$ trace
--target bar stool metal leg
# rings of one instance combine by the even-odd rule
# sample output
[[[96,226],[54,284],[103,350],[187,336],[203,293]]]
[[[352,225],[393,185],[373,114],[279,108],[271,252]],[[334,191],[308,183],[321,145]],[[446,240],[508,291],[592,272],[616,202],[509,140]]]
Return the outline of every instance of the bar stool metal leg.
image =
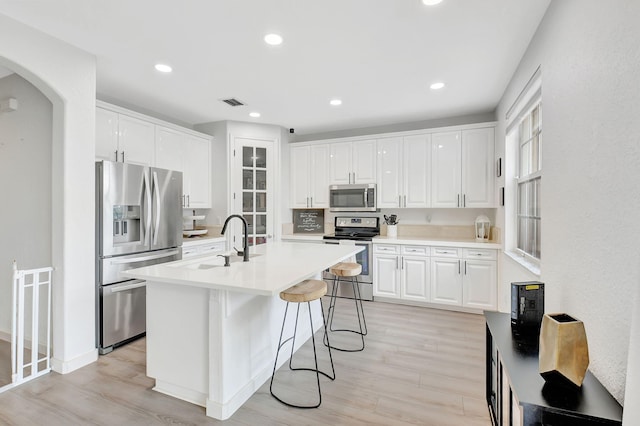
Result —
[[[330,303],[328,311],[328,330],[335,332],[348,332],[360,335],[361,339],[361,346],[354,349],[341,348],[328,343],[328,333],[325,332],[325,335],[323,341],[324,345],[336,350],[347,352],[354,352],[363,351],[365,347],[364,337],[367,333],[366,322],[364,315],[364,310],[362,305],[362,301],[359,289],[359,284],[357,280],[357,276],[351,277],[351,283],[353,287],[354,295],[354,300],[359,327],[359,330],[345,329],[333,329],[333,321],[337,296],[337,287],[341,280],[335,275],[334,280],[333,287],[330,298]]]
[[[322,401],[322,397],[320,383],[320,373],[331,380],[335,380],[335,368],[333,362],[331,351],[331,346],[328,347],[329,356],[332,370],[330,375],[319,369],[318,363],[313,324],[310,302],[307,302],[311,329],[311,334],[314,356],[315,368],[298,367],[296,368],[292,367],[292,361],[293,359],[299,314],[300,304],[298,304],[293,336],[283,341],[282,340],[289,304],[289,302],[287,302],[280,336],[272,375],[270,383],[270,392],[273,397],[280,402],[288,406],[296,408],[315,408],[319,407]],[[277,367],[278,355],[282,346],[291,340],[292,343],[291,355],[289,361],[289,369],[295,371],[311,371],[316,373],[318,396],[318,400],[317,404],[311,405],[298,405],[287,402],[273,393],[273,383]],[[327,322],[324,313],[322,300],[318,298],[323,318],[324,334],[327,335]]]

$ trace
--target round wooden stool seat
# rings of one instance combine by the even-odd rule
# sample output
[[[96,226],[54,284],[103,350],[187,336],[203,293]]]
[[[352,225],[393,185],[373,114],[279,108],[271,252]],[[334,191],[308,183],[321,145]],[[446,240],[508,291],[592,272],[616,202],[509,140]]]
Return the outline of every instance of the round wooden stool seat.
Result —
[[[362,267],[360,264],[352,262],[342,262],[335,265],[330,268],[330,273],[337,276],[347,277],[351,277],[360,275],[362,271]]]
[[[306,280],[291,287],[285,290],[280,293],[280,298],[285,301],[289,302],[298,303],[308,302],[319,299],[327,293],[327,285],[325,281],[317,280]]]

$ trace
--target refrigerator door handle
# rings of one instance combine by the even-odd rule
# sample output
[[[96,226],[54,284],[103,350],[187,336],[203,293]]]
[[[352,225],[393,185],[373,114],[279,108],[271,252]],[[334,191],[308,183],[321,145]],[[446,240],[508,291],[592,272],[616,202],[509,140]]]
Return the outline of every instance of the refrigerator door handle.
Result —
[[[158,236],[161,217],[161,208],[159,188],[157,172],[153,171],[153,182],[154,196],[156,204],[155,208],[156,210],[156,219],[154,227],[153,245],[156,245]]]
[[[144,173],[143,176],[143,194],[142,194],[144,206],[143,215],[147,216],[146,217],[145,222],[146,222],[143,228],[144,234],[142,240],[144,245],[149,246],[148,238],[150,237],[151,225],[151,219],[152,221],[151,212],[151,193],[149,185],[147,173]],[[144,201],[146,197],[146,202]]]
[[[115,293],[134,289],[146,286],[146,281],[142,280],[136,280],[132,283],[129,283],[111,286],[110,285],[110,289],[111,293]]]
[[[179,250],[175,249],[177,250],[164,251],[160,254],[155,254],[144,256],[137,257],[133,258],[129,257],[123,258],[116,258],[112,259],[110,263],[113,265],[134,263],[163,258],[172,256],[179,253]]]

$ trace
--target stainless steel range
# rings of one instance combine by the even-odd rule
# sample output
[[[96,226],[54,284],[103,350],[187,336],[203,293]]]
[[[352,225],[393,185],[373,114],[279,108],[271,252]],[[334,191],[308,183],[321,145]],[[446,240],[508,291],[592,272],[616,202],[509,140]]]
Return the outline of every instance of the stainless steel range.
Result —
[[[375,217],[339,217],[335,217],[335,233],[331,235],[325,235],[323,238],[325,244],[335,244],[348,243],[363,246],[365,249],[356,255],[356,260],[362,267],[362,273],[358,278],[360,285],[360,293],[363,300],[373,300],[372,253],[372,239],[380,234],[379,218]],[[338,296],[341,297],[353,298],[353,290],[351,286],[342,285],[338,290]],[[328,272],[325,272],[324,278],[329,281],[333,280],[333,275]]]

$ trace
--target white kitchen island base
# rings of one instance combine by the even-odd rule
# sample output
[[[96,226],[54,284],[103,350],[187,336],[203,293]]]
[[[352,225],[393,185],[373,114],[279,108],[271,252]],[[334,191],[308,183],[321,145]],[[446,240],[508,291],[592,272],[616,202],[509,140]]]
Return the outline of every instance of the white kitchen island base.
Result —
[[[230,267],[223,267],[221,258],[212,256],[167,263],[126,271],[122,275],[147,280],[147,375],[157,380],[154,390],[205,407],[207,415],[221,420],[228,419],[271,376],[286,303],[279,298],[279,292],[308,278],[319,278],[320,272],[362,250],[359,246],[305,244],[295,243],[273,243],[256,247],[250,262],[232,262]],[[300,321],[295,351],[311,337],[311,331],[306,321]],[[311,302],[311,308],[315,332],[322,326],[322,314],[319,302]],[[293,317],[285,326],[284,336],[292,336],[294,321]],[[308,316],[307,303],[299,306],[302,319]],[[285,356],[279,358],[279,367],[288,360]]]
[[[286,303],[277,296],[267,297],[223,290],[214,290],[155,282],[147,284],[147,375],[157,380],[154,390],[205,407],[208,416],[223,420],[229,418],[271,375]],[[307,321],[299,324],[296,346],[302,345],[311,335]],[[315,331],[322,326],[320,303],[312,303]],[[301,304],[301,315],[307,316],[307,304]],[[293,333],[293,321],[285,330],[286,335]],[[286,363],[287,357],[281,357],[280,364]]]

